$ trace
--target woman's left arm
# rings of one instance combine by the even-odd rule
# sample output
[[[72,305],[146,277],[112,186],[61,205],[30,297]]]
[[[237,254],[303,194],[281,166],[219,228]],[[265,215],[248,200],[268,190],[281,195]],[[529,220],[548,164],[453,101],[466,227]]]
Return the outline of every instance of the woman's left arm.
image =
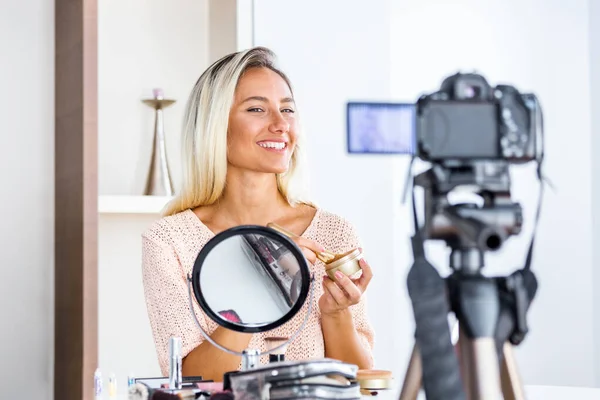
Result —
[[[360,278],[354,280],[341,273],[336,274],[335,283],[326,274],[323,279],[323,285],[324,293],[319,302],[321,314],[321,322],[325,345],[325,356],[331,358],[357,365],[361,369],[368,369],[373,368],[372,346],[373,342],[373,331],[366,315],[365,291],[373,275],[370,267],[365,260],[361,258],[360,263],[362,270]]]

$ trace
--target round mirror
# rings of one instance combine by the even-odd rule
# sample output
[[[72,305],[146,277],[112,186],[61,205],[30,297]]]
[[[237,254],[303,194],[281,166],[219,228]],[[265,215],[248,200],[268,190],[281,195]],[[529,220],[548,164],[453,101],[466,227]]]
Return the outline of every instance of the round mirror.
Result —
[[[246,225],[229,229],[220,233],[207,242],[198,255],[193,268],[191,281],[196,300],[205,313],[213,320],[223,327],[240,332],[252,333],[268,331],[285,323],[297,313],[304,303],[309,292],[310,274],[308,264],[301,251],[293,241],[271,228],[252,225]]]

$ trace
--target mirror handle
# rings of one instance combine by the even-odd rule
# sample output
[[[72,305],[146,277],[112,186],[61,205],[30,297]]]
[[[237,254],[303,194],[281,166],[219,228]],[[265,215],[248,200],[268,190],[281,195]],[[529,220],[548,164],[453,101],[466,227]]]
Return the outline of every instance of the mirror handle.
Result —
[[[188,293],[190,310],[195,322],[205,339],[209,341],[212,345],[229,354],[243,357],[244,353],[237,352],[224,347],[212,339],[202,327],[198,320],[194,310],[192,298],[192,279],[191,274],[188,274]],[[314,274],[312,274],[310,280],[311,289],[308,308],[303,321],[299,328],[286,342],[270,350],[270,352],[274,352],[282,348],[295,339],[305,327],[312,309],[312,305],[314,297]]]

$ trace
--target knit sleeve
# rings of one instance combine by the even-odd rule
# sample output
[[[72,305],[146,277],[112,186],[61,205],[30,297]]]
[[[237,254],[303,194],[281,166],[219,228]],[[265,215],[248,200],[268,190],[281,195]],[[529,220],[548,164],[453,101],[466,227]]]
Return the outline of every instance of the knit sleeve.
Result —
[[[359,303],[350,307],[351,312],[356,329],[365,349],[369,350],[372,365],[373,361],[373,351],[375,335],[374,330],[368,317],[367,296],[368,288],[362,295]],[[346,249],[349,250],[361,247],[361,242],[358,234],[354,226],[350,223],[346,221],[343,221],[343,228],[342,230]]]
[[[160,368],[163,376],[167,376],[169,363],[168,354],[169,341],[170,337],[179,337],[182,341],[182,358],[203,342],[204,338],[194,320],[190,310],[187,280],[182,266],[172,246],[162,243],[156,239],[142,235],[142,273],[145,301]],[[192,302],[198,321],[207,333],[208,329],[204,315],[196,304]]]

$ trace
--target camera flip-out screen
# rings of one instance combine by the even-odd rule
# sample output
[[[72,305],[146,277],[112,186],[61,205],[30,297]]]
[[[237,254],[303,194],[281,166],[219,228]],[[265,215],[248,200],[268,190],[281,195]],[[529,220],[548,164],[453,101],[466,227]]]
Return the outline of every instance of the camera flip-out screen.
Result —
[[[362,154],[415,154],[415,103],[389,103],[367,102],[347,102],[347,153]]]

